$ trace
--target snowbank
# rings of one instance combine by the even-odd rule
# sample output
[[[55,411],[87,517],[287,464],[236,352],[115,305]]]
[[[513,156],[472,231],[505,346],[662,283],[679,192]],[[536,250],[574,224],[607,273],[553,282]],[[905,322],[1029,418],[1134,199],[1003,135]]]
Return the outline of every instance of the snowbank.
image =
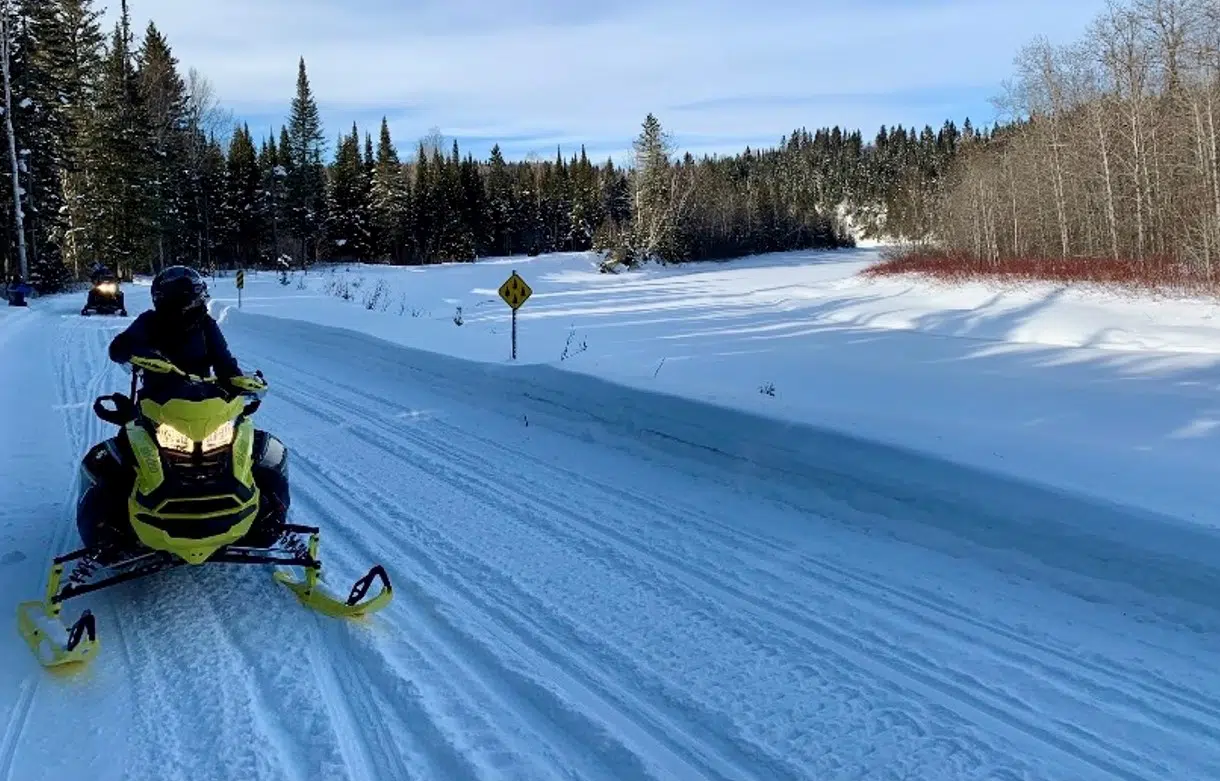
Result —
[[[1212,525],[1220,406],[1213,397],[1220,382],[1220,329],[1214,321],[1216,304],[1205,301],[1155,301],[1040,286],[1004,290],[980,284],[951,288],[907,280],[863,280],[856,274],[877,257],[873,249],[823,253],[790,253],[680,268],[655,268],[619,275],[598,273],[592,256],[575,254],[403,269],[362,265],[311,272],[282,285],[274,274],[247,275],[243,311],[352,329],[411,347],[487,363],[508,363],[511,314],[495,291],[515,268],[535,291],[519,314],[519,361],[603,378],[620,384],[884,442],[1010,475]],[[237,301],[230,281],[216,280],[213,293],[220,310]]]

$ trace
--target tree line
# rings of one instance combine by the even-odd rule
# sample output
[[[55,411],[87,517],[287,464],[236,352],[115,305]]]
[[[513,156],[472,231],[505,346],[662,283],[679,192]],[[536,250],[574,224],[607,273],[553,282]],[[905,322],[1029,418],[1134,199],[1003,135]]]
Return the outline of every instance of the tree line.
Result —
[[[926,233],[934,221],[937,196],[965,141],[986,135],[947,121],[940,129],[884,128],[868,142],[857,129],[795,130],[773,148],[723,156],[680,155],[654,115],[644,120],[631,166],[591,161],[583,149],[546,160],[507,161],[497,146],[481,161],[433,131],[400,152],[384,119],[377,129],[345,128],[329,145],[303,58],[299,62],[295,95],[285,125],[261,138],[233,120],[202,73],[182,71],[165,36],[151,22],[137,41],[125,1],[114,29],[104,34],[93,0],[0,0],[12,172],[0,198],[5,279],[24,277],[41,289],[52,290],[86,275],[92,263],[103,262],[126,276],[184,262],[202,269],[300,266],[329,259],[421,264],[498,255],[596,249],[605,252],[608,268],[649,259],[676,262],[730,257],[757,252],[851,245],[850,225],[868,235]]]
[[[1016,58],[1016,73],[1000,101],[1013,118],[999,133],[963,142],[950,175],[943,177],[936,220],[921,238],[939,250],[970,257],[987,268],[1033,257],[1074,264],[1081,269],[1129,263],[1134,274],[1214,281],[1220,261],[1220,8],[1213,0],[1132,0],[1111,3],[1080,41],[1055,47],[1042,38],[1025,47]]]

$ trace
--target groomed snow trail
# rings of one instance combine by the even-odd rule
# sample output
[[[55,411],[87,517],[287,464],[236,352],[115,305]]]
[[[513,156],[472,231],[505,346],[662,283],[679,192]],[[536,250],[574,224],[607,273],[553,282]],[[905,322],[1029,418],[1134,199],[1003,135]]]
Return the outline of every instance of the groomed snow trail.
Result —
[[[261,571],[221,567],[175,572],[80,601],[98,612],[104,647],[91,672],[61,680],[36,669],[13,632],[0,674],[0,781],[69,777],[175,779],[757,779],[1175,779],[1220,777],[1220,615],[1195,593],[1154,593],[1137,587],[1078,589],[1014,554],[965,557],[888,531],[919,516],[868,519],[866,492],[886,490],[861,476],[859,501],[822,498],[811,484],[799,505],[774,499],[765,474],[685,460],[591,426],[560,425],[474,372],[444,376],[419,354],[347,332],[232,312],[223,325],[245,367],[263,369],[273,388],[258,418],[290,446],[295,520],[324,527],[322,555],[337,590],[378,560],[389,568],[398,592],[391,608],[366,623],[342,624],[305,613]],[[19,486],[0,533],[25,558],[0,569],[5,594],[37,597],[47,555],[77,543],[70,519],[75,460],[107,431],[81,403],[125,386],[125,375],[105,361],[105,344],[119,321],[67,317],[75,301],[62,311],[22,313],[23,323],[0,322],[0,360],[34,365],[12,397],[37,401],[0,449],[3,484]]]

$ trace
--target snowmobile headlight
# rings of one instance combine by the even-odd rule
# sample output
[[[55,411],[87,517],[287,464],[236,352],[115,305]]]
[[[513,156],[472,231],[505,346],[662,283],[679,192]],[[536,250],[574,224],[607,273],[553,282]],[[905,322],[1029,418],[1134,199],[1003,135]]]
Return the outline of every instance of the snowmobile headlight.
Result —
[[[215,431],[206,437],[202,442],[202,450],[206,453],[222,448],[231,444],[235,435],[235,426],[231,421],[225,423]]]
[[[164,448],[181,452],[188,453],[192,452],[194,443],[189,437],[166,424],[160,424],[157,429],[156,434],[156,438],[159,445]]]
[[[97,288],[101,293],[112,295],[117,291],[117,285],[113,282],[103,282],[98,285]]]

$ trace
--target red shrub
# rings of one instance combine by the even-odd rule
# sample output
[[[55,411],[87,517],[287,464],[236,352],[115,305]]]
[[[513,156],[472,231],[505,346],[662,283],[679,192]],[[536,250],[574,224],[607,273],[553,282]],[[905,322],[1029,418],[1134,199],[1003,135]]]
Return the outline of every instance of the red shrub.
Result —
[[[1220,293],[1220,279],[1208,277],[1206,271],[1166,257],[1156,257],[1139,260],[1104,258],[1009,258],[991,261],[956,253],[912,252],[883,261],[864,270],[863,275],[873,277],[911,274],[924,276],[947,282],[960,282],[991,279],[1018,282],[1051,282],[1063,284],[1094,284],[1147,291],[1189,290],[1197,292]]]

